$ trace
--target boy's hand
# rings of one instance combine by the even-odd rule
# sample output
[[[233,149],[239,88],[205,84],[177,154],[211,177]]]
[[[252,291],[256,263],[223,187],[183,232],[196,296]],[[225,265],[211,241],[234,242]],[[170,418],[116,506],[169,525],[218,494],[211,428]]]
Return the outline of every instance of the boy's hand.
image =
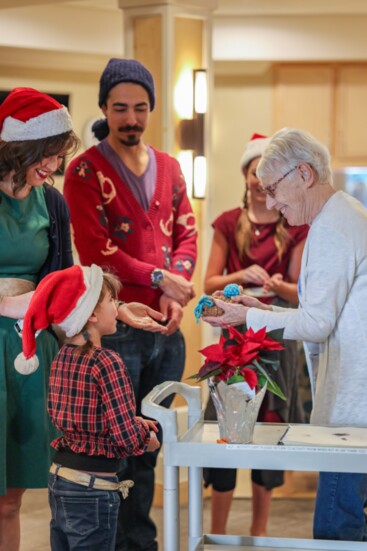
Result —
[[[144,427],[148,430],[154,431],[156,434],[158,431],[158,426],[157,428],[158,422],[158,421],[147,419],[144,418],[139,416],[136,416],[135,419],[136,419],[142,423]]]
[[[156,450],[160,447],[160,443],[157,438],[155,432],[152,432],[151,430],[150,435],[151,437],[146,451],[151,452],[155,451]]]

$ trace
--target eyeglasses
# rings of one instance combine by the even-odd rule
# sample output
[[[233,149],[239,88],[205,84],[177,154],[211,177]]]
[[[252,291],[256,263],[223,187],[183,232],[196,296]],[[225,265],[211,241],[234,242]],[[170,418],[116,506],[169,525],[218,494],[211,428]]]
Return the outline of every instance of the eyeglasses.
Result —
[[[275,198],[276,190],[277,185],[280,183],[289,175],[299,167],[297,166],[296,166],[292,168],[272,184],[266,187],[261,186],[262,191],[266,194],[273,198]]]

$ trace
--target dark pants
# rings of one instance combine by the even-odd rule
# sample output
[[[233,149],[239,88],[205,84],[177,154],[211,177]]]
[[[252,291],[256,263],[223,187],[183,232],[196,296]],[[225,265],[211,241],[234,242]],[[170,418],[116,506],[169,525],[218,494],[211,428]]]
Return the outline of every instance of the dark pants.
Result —
[[[51,510],[50,535],[51,551],[114,551],[116,534],[119,505],[120,501],[119,492],[115,491],[97,490],[92,487],[86,487],[63,479],[55,474],[49,474],[49,502]],[[98,477],[117,482],[117,476],[100,476]]]
[[[131,377],[137,404],[137,415],[141,415],[141,401],[150,391],[155,386],[165,381],[180,381],[183,372],[185,360],[185,346],[183,337],[180,330],[168,337],[155,333],[150,333],[119,323],[116,334],[103,338],[103,346],[117,351],[121,356]],[[128,499],[122,501],[120,509],[116,543],[116,551],[157,551],[158,547],[156,540],[156,526],[150,517],[150,513],[154,492],[154,469],[157,459],[158,451],[153,453],[146,453],[140,456],[129,457],[126,461],[126,468],[119,475],[121,479],[133,479],[134,487],[130,490]],[[172,401],[172,395],[161,404],[168,408]],[[158,436],[162,442],[161,431]]]
[[[364,510],[367,506],[367,474],[349,473],[338,473],[320,472],[319,476],[315,510],[314,519],[314,539],[338,540],[355,541],[367,541],[367,528],[366,515]]]

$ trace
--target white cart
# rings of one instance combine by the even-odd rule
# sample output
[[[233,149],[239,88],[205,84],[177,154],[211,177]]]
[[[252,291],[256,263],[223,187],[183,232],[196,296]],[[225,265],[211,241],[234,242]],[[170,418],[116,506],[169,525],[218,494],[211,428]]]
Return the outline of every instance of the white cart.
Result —
[[[202,467],[248,468],[301,471],[358,472],[367,472],[367,448],[353,448],[286,446],[277,445],[280,437],[284,432],[285,424],[256,424],[253,444],[239,445],[219,445],[215,442],[219,436],[217,422],[204,422],[199,387],[193,387],[183,383],[167,382],[154,388],[143,401],[142,411],[146,415],[159,421],[163,428],[164,448],[163,452],[164,472],[164,551],[179,551],[180,532],[179,505],[179,467],[188,467],[189,502],[188,531],[188,551],[244,551],[251,550],[264,551],[291,550],[306,551],[310,550],[349,551],[359,550],[367,551],[367,543],[359,542],[333,541],[280,538],[203,535],[202,494]],[[188,403],[188,430],[182,437],[178,437],[177,411],[161,407],[160,402],[173,393],[182,395]]]

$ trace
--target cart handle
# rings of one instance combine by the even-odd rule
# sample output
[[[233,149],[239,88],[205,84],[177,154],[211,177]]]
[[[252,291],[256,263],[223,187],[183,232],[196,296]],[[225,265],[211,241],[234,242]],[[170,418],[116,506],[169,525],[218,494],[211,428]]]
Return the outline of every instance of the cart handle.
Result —
[[[173,409],[168,409],[159,405],[164,399],[174,393],[183,396],[188,404],[188,429],[203,416],[200,387],[194,387],[187,384],[173,381],[166,381],[154,387],[151,391],[142,401],[142,413],[151,418],[158,420],[163,429],[163,439],[167,442],[177,442],[178,436],[177,411]]]

